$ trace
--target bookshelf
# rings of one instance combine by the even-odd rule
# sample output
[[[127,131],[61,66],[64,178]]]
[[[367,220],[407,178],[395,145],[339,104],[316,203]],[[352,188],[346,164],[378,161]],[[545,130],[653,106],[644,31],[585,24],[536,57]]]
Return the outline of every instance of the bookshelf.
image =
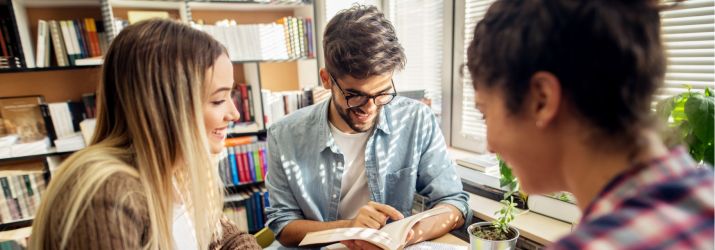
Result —
[[[104,33],[98,33],[108,44],[117,33],[114,25],[116,20],[128,20],[130,11],[158,11],[167,12],[169,17],[187,23],[213,24],[224,19],[234,20],[240,25],[270,24],[286,16],[315,19],[316,7],[312,0],[308,0],[292,3],[288,1],[264,2],[240,2],[197,0],[175,1],[129,0],[0,0],[0,8],[9,8],[7,13],[13,13],[14,22],[10,27],[17,36],[23,64],[19,67],[9,68],[0,68],[0,97],[42,95],[46,103],[73,101],[80,102],[84,94],[96,92],[101,75],[101,62],[82,66],[72,65],[61,67],[54,52],[53,41],[50,37],[49,65],[37,68],[38,38],[39,20],[72,20],[92,18]],[[251,87],[250,97],[253,101],[252,112],[255,121],[234,127],[228,138],[255,136],[265,139],[268,125],[264,123],[264,91],[278,92],[291,91],[296,92],[306,88],[319,86],[318,73],[318,60],[313,56],[302,55],[280,58],[233,60],[235,81]],[[227,212],[245,226],[249,221],[254,225],[243,228],[253,234],[262,228],[263,201],[267,199],[262,180],[244,181],[237,185],[226,185]],[[46,153],[0,159],[0,176],[23,173],[27,166],[41,167],[47,182],[51,177],[51,173],[63,159],[76,151],[60,152],[51,147]],[[10,220],[6,223],[0,223],[0,241],[29,237],[32,216],[17,220]],[[310,43],[317,50],[315,25],[313,21]],[[241,216],[248,216],[249,211],[254,213],[252,219],[237,219]]]

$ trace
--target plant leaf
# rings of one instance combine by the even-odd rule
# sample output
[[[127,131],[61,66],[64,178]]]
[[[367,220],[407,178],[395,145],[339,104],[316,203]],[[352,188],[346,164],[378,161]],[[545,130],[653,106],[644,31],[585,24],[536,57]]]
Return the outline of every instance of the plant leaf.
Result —
[[[709,97],[702,95],[692,94],[685,104],[684,110],[695,135],[699,140],[706,144],[713,141],[715,122],[715,97]]]

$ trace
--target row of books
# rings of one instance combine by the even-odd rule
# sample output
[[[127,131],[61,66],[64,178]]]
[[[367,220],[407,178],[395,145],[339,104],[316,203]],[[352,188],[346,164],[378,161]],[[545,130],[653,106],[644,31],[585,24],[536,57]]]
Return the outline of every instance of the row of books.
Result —
[[[0,158],[16,157],[48,153],[51,146],[55,146],[58,152],[79,150],[86,145],[92,134],[94,126],[93,119],[87,119],[89,115],[93,115],[96,109],[94,101],[93,94],[86,94],[83,98],[83,102],[67,102],[45,103],[43,96],[32,96],[0,98]]]
[[[40,205],[41,198],[41,194],[46,188],[46,181],[43,172],[31,173],[20,175],[11,175],[0,177],[0,184],[2,187],[0,207],[0,221],[3,223],[9,223],[24,220],[32,219]]]
[[[97,21],[93,18],[83,18],[85,19],[67,20],[39,20],[38,25],[36,51],[36,66],[40,68],[51,66],[50,59],[53,53],[57,65],[61,67],[99,64],[96,60],[102,56],[108,47],[108,43],[103,29],[103,25],[101,21]]]
[[[254,233],[262,229],[266,221],[265,208],[269,206],[269,194],[264,187],[252,187],[252,188],[225,198],[224,215],[235,224],[238,226],[241,231]]]
[[[235,186],[243,184],[259,182],[265,179],[267,168],[267,155],[265,142],[259,142],[257,136],[246,136],[226,139],[225,144],[226,146],[224,154],[226,156],[219,161],[219,172],[225,186]]]
[[[253,92],[251,85],[241,83],[237,84],[235,89],[232,93],[232,98],[235,105],[240,114],[240,118],[235,122],[240,123],[250,123],[255,122],[255,116]]]
[[[496,201],[502,200],[507,191],[500,183],[500,174],[497,160],[494,155],[481,155],[468,158],[458,159],[456,168],[457,174],[461,177],[465,190],[483,197]],[[563,192],[557,194],[545,195],[530,194],[526,199],[518,195],[513,195],[518,208],[524,209],[528,209],[532,212],[547,216],[555,219],[574,224],[578,222],[581,216],[580,210],[575,203],[573,195]]]
[[[301,91],[291,91],[273,92],[269,90],[261,90],[262,92],[264,119],[267,125],[269,125],[279,120],[285,116],[297,110],[325,100],[330,97],[330,91],[321,87],[317,87],[313,88],[307,88]]]
[[[273,60],[283,60],[308,57],[312,59],[315,55],[313,43],[313,37],[312,20],[308,18],[284,17],[273,23],[259,24],[238,24],[234,21],[230,21],[226,20],[219,22],[215,25],[206,25],[194,23],[192,26],[209,34],[224,45],[227,48],[230,59],[234,61]]]

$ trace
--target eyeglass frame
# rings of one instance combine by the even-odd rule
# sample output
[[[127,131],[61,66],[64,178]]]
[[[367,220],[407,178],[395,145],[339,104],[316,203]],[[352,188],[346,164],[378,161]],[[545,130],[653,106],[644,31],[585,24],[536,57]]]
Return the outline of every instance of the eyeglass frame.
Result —
[[[393,101],[397,94],[393,78],[390,79],[393,91],[392,93],[383,93],[374,95],[356,94],[351,94],[351,96],[348,96],[331,73],[328,73],[332,82],[336,85],[345,99],[349,109],[361,107],[365,105],[372,99],[373,103],[378,106],[383,106],[388,104]],[[349,100],[358,97],[367,97],[366,101],[359,105],[354,106],[350,106]],[[378,104],[375,98],[382,96],[386,96],[388,95],[393,97],[387,102],[383,104]]]

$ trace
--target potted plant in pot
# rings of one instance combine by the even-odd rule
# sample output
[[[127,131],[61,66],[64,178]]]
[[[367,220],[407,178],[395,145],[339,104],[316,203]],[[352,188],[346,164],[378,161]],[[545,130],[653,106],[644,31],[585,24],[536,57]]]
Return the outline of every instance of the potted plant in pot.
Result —
[[[519,190],[519,186],[515,176],[513,176],[510,169],[503,160],[499,159],[500,173],[500,182],[501,186],[507,188],[508,191],[500,202],[503,206],[500,210],[495,213],[497,219],[491,222],[479,222],[471,225],[467,228],[470,240],[471,249],[481,249],[500,250],[515,249],[517,240],[519,236],[519,230],[510,226],[510,222],[514,219],[516,211],[516,205],[514,201],[513,194]]]

